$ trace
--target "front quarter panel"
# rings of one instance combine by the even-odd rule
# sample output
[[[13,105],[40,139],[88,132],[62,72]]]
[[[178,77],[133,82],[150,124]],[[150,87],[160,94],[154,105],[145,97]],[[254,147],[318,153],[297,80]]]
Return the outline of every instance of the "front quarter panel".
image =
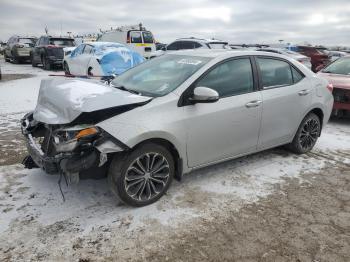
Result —
[[[171,93],[163,97],[156,98],[147,104],[99,123],[97,125],[124,144],[131,148],[146,140],[153,139],[162,139],[166,140],[174,145],[182,159],[187,163],[186,159],[186,130],[183,111],[183,107],[178,107],[177,104],[179,98],[175,93]]]

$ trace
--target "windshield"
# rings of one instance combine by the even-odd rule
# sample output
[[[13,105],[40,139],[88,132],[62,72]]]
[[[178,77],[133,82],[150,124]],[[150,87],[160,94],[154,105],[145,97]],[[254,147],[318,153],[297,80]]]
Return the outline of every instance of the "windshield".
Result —
[[[322,71],[322,72],[335,74],[350,75],[350,58],[348,57],[346,58],[339,58],[339,59],[332,63],[323,70]]]
[[[52,45],[61,46],[65,46],[70,47],[75,46],[74,40],[72,39],[53,38],[52,37],[49,41],[49,44]]]
[[[138,92],[142,95],[154,97],[164,96],[174,90],[192,75],[200,68],[208,62],[211,58],[193,56],[175,55],[168,54],[157,58],[154,58],[129,70],[122,74],[112,81],[112,85],[118,87],[124,87],[127,89]]]
[[[227,44],[229,43],[208,43],[207,46],[208,44],[209,48],[214,49],[233,49]]]
[[[152,43],[154,42],[153,37],[151,32],[148,32],[146,31],[142,33],[143,35],[144,44],[145,43]]]

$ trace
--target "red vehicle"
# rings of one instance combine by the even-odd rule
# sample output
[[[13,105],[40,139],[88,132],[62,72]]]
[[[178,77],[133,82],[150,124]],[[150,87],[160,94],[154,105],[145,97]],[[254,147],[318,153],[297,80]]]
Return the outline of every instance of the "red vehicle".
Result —
[[[328,55],[326,54],[314,47],[308,46],[297,46],[296,49],[296,51],[302,54],[311,58],[312,70],[316,73],[318,69],[322,68],[327,65],[331,61]]]
[[[333,85],[333,94],[334,98],[333,113],[335,115],[343,115],[350,114],[350,56],[346,56],[338,59],[333,62],[327,66],[321,71],[317,74],[327,79],[329,83]]]

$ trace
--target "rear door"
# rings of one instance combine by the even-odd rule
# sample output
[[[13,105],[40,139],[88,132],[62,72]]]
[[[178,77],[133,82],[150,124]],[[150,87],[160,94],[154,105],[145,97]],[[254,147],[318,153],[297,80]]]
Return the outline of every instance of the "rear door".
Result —
[[[204,165],[243,154],[255,151],[257,147],[262,105],[261,94],[257,89],[257,83],[253,73],[255,71],[250,57],[241,57],[228,60],[219,64],[210,70],[194,84],[193,88],[200,86],[208,87],[215,90],[219,93],[220,99],[214,103],[201,103],[185,106],[184,112],[187,120],[187,142],[188,166],[193,167]]]
[[[76,62],[78,63],[79,69],[79,74],[82,75],[87,75],[88,72],[88,68],[87,68],[92,55],[93,48],[91,45],[87,44],[86,44],[82,52],[77,58]]]
[[[82,55],[85,45],[86,44],[80,44],[78,47],[73,50],[70,56],[67,60],[69,68],[71,74],[76,75],[81,75],[83,70],[80,68],[82,67],[80,63],[80,56]]]
[[[259,74],[260,72],[260,81],[263,104],[261,128],[258,149],[268,148],[290,142],[292,139],[306,111],[309,107],[311,103],[312,90],[308,79],[295,67],[287,61],[283,59],[263,56],[256,58]]]

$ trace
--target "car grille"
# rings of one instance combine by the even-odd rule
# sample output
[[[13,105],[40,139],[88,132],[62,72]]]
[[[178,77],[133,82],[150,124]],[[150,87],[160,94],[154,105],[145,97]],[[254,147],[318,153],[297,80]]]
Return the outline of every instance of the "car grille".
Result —
[[[338,88],[334,88],[333,91],[334,100],[335,102],[344,103],[350,103],[350,90],[346,90]]]

